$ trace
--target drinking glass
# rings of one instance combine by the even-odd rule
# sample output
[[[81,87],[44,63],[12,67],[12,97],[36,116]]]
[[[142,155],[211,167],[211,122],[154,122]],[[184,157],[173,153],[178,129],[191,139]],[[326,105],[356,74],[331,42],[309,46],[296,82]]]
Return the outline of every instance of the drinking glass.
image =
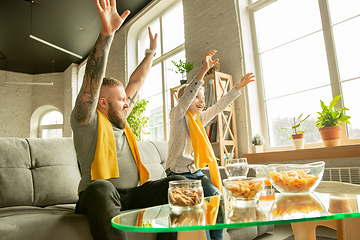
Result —
[[[249,168],[246,158],[239,158],[235,159],[226,159],[225,162],[225,170],[226,174],[229,179],[236,178],[246,178]]]

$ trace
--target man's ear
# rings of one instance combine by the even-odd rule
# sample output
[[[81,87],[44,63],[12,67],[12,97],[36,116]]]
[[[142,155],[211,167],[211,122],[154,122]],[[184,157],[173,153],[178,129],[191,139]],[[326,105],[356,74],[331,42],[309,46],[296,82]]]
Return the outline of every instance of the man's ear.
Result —
[[[98,102],[98,106],[104,109],[107,109],[108,107],[108,100],[107,99],[102,97],[103,98],[99,98]]]

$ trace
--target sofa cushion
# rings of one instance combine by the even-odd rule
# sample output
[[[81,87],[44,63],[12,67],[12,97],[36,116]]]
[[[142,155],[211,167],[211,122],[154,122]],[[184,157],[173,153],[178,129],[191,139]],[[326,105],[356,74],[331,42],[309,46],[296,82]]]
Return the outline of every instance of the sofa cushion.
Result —
[[[42,139],[34,138],[32,139],[27,139],[29,143],[32,163],[32,170],[34,190],[34,201],[33,205],[38,206],[45,206],[63,203],[74,203],[78,200],[77,192],[78,184],[80,180],[80,175],[76,155],[73,144],[72,138]]]
[[[150,174],[150,179],[153,180],[159,179],[165,177],[166,177],[166,175],[164,169],[162,165],[162,160],[158,150],[157,149],[154,144],[150,141],[141,141],[137,142],[142,162],[149,172]]]
[[[152,141],[152,142],[156,148],[160,156],[161,160],[161,164],[165,170],[166,160],[167,162],[168,148],[168,142],[166,141]]]
[[[11,138],[0,138],[0,207],[26,205],[31,205],[33,201],[33,186],[32,175],[30,170],[31,166],[30,155],[28,145],[25,139]]]

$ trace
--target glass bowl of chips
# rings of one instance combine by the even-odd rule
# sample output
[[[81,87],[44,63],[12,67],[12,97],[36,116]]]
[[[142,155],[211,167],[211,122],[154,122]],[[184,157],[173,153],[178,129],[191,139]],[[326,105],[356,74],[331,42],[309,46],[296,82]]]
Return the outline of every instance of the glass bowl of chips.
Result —
[[[203,189],[201,184],[201,180],[178,180],[176,181],[170,181],[168,191],[168,200],[170,208],[173,209],[181,210],[201,207],[203,205],[204,197]]]
[[[244,177],[246,178],[240,177],[242,178],[238,178],[224,179],[223,182],[224,186],[229,196],[235,201],[239,203],[239,202],[246,203],[256,203],[259,199],[261,195],[264,188],[265,182],[265,178],[253,177]]]
[[[271,183],[279,192],[284,193],[308,193],[313,191],[320,183],[322,179],[324,172],[325,166],[325,162],[321,161],[307,164],[271,164],[266,166],[266,170],[269,179]]]

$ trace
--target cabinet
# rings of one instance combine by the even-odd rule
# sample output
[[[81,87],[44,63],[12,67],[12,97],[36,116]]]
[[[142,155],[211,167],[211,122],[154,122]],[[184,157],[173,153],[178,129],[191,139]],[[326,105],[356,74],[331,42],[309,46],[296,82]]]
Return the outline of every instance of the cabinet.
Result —
[[[235,107],[235,103],[233,101],[224,111],[220,113],[215,117],[217,125],[216,134],[216,140],[213,142],[211,142],[215,155],[220,159],[220,165],[223,166],[225,158],[238,158],[237,134],[236,123]],[[219,72],[214,72],[210,74],[205,76],[204,79],[205,82],[203,86],[205,87],[209,84],[209,80],[212,79],[214,80],[215,101],[217,101],[227,92],[232,89],[233,85],[232,77],[231,75]],[[171,99],[171,108],[173,108],[177,102],[177,92],[181,86],[177,86],[177,87],[170,89]]]

